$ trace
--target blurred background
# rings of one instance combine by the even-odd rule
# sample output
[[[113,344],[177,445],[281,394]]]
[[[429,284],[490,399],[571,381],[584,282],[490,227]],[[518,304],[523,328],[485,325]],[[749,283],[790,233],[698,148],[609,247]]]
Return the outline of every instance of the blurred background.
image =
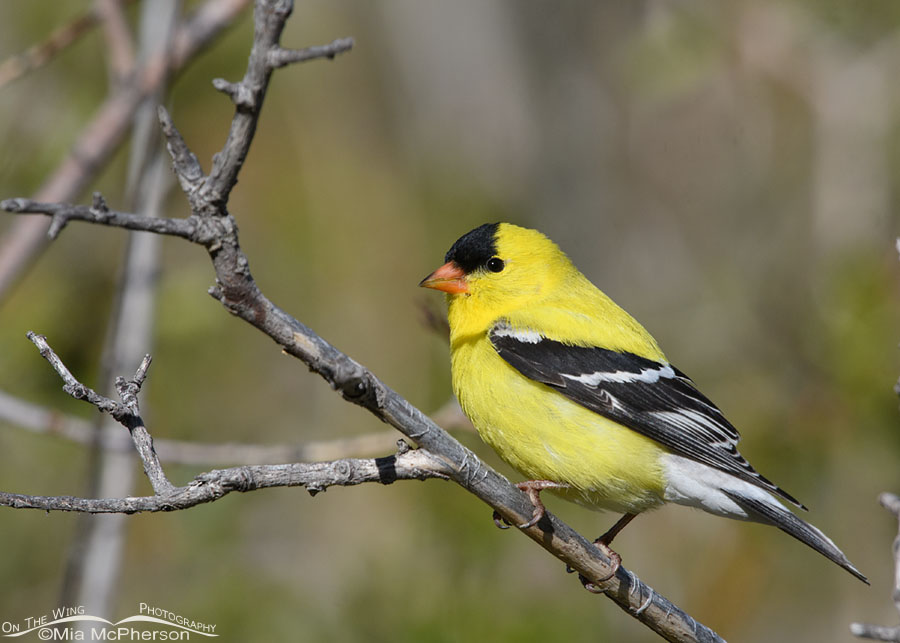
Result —
[[[457,237],[483,222],[505,220],[540,229],[559,243],[586,275],[653,332],[670,358],[726,412],[745,437],[740,449],[757,468],[811,507],[808,519],[828,533],[872,582],[871,589],[776,529],[728,521],[675,506],[642,516],[615,542],[627,568],[730,641],[849,641],[852,620],[893,624],[891,542],[898,524],[876,501],[879,491],[900,492],[897,382],[900,329],[896,205],[900,188],[900,5],[890,0],[850,3],[839,0],[542,2],[538,1],[312,0],[298,3],[281,42],[295,48],[352,36],[357,43],[350,54],[275,71],[251,152],[230,203],[257,283],[270,298],[430,414],[451,400],[447,342],[425,324],[424,308],[442,314],[439,296],[415,288]],[[124,619],[141,601],[216,625],[223,640],[374,641],[655,641],[655,635],[602,598],[594,597],[529,539],[494,528],[488,508],[452,484],[430,481],[331,489],[313,499],[301,489],[259,490],[186,511],[121,518],[121,549],[106,552],[112,568],[103,617]],[[205,294],[214,277],[206,252],[179,239],[163,239],[149,336],[138,349],[155,357],[141,407],[153,437],[207,443],[300,444],[385,433],[386,426],[336,396],[323,381]],[[69,226],[0,299],[0,392],[93,423],[93,409],[70,399],[24,333],[41,332],[83,383],[100,388],[127,237],[123,231],[75,223]],[[111,90],[107,39],[97,27],[38,69],[0,87],[0,198],[34,195],[61,163]],[[80,538],[98,519],[4,508],[0,513],[0,621],[14,621],[87,598],[79,581]],[[178,76],[161,99],[205,168],[224,141],[233,106],[209,81],[242,77],[252,36],[251,12],[247,11]],[[0,420],[0,490],[30,494],[90,496],[102,460],[83,445]],[[0,3],[0,61],[23,51],[95,5],[73,0],[65,3]],[[134,210],[128,176],[137,143],[132,135],[71,200],[84,203],[99,189],[114,209]],[[593,539],[617,519],[548,498],[549,509]],[[150,493],[136,457],[128,453],[120,495]],[[453,434],[513,480],[519,479],[463,426]],[[181,484],[217,464],[168,464],[171,481]],[[176,187],[158,209],[164,216],[185,216],[189,209]],[[142,23],[140,3],[124,8],[128,25]],[[0,238],[10,238],[17,218],[1,215]],[[114,373],[131,376],[137,360]]]

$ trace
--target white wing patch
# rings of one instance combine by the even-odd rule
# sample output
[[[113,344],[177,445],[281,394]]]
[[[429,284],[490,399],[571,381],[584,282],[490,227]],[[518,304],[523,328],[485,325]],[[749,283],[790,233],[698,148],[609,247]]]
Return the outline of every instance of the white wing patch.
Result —
[[[578,382],[593,388],[598,386],[602,383],[630,383],[641,382],[651,384],[658,382],[661,377],[671,379],[677,376],[670,365],[665,364],[655,368],[644,369],[639,372],[625,371],[600,371],[588,374],[574,375],[562,373],[562,377]]]
[[[497,323],[491,332],[492,335],[498,337],[510,337],[519,341],[530,344],[536,344],[542,341],[544,338],[541,334],[535,331],[522,329],[516,329],[504,323]]]

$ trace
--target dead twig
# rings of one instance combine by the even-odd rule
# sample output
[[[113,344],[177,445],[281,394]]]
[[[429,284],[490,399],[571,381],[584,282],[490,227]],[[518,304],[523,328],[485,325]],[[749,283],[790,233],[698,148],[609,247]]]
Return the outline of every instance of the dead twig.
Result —
[[[123,11],[125,3],[132,0],[95,0],[94,12],[99,16],[106,46],[108,66],[111,86],[122,82],[133,72],[135,65],[135,46],[134,39]]]
[[[121,12],[121,6],[117,0],[98,0],[97,5],[91,10],[77,17],[56,29],[44,40],[30,47],[23,52],[12,56],[0,62],[0,91],[16,80],[48,63],[57,55],[73,44],[99,24],[105,24],[112,19],[111,11]],[[127,4],[134,0],[122,0]]]
[[[126,514],[182,510],[217,500],[234,491],[243,492],[272,487],[303,486],[314,496],[332,486],[351,486],[366,483],[390,484],[398,480],[448,479],[448,475],[441,459],[421,448],[379,458],[363,459],[342,459],[331,462],[280,464],[276,465],[250,465],[210,471],[196,476],[189,484],[149,496],[121,498],[91,499],[66,496],[37,496],[0,492],[0,505],[14,508],[91,513],[119,513]]]
[[[143,464],[145,472],[153,488],[158,494],[167,492],[173,488],[165,475],[153,446],[153,442],[140,415],[137,395],[144,380],[151,361],[150,355],[146,355],[137,370],[133,379],[129,380],[120,377],[116,379],[116,386],[121,402],[114,401],[81,384],[69,371],[47,342],[44,336],[30,332],[26,335],[38,348],[42,356],[47,360],[64,382],[63,390],[74,398],[90,403],[103,413],[107,413],[128,429]]]
[[[203,49],[234,22],[237,15],[247,7],[251,0],[208,0],[179,26],[175,33],[172,47],[162,54],[149,59],[125,82],[118,85],[115,90],[100,106],[93,117],[84,127],[75,142],[70,153],[38,190],[35,199],[39,201],[67,201],[75,198],[104,166],[123,140],[139,104],[159,88],[168,75],[176,75]],[[0,243],[0,301],[19,280],[47,243],[48,223],[40,220],[23,219],[16,222]]]
[[[898,534],[893,542],[892,549],[894,560],[894,584],[892,592],[892,596],[896,609],[900,614],[900,496],[885,492],[879,496],[879,503],[893,514],[898,521]],[[860,638],[882,641],[900,642],[900,626],[887,627],[870,624],[852,623],[850,627],[851,633]]]

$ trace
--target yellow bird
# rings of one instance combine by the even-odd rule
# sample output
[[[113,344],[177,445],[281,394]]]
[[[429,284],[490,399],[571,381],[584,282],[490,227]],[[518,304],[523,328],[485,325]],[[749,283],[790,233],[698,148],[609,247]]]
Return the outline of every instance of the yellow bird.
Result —
[[[774,525],[806,544],[868,584],[867,580],[826,535],[785,508],[776,497],[805,509],[796,499],[758,473],[737,451],[739,433],[716,406],[698,390],[686,375],[670,364],[652,336],[639,323],[582,275],[558,246],[540,232],[506,223],[487,223],[457,239],[444,258],[446,263],[420,282],[420,286],[447,292],[453,387],[463,409],[485,442],[528,480],[517,485],[534,503],[533,518],[521,528],[533,527],[545,513],[538,493],[545,488],[586,507],[615,511],[625,515],[596,542],[618,564],[620,557],[608,547],[615,535],[639,513],[670,502],[699,508],[716,515]]]

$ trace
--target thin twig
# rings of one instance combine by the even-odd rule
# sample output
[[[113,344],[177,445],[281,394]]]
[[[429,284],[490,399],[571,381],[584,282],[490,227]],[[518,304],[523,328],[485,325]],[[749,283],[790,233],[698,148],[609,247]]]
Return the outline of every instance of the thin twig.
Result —
[[[37,496],[0,492],[0,505],[17,508],[94,513],[126,513],[172,511],[185,509],[217,500],[234,491],[243,492],[272,487],[302,486],[314,495],[332,486],[350,486],[371,482],[387,484],[400,480],[448,479],[447,466],[441,459],[421,448],[380,458],[360,459],[342,459],[331,462],[281,464],[277,465],[251,465],[211,471],[199,475],[186,486],[172,488],[152,496],[122,498],[90,499],[67,496]]]
[[[166,143],[166,147],[172,159],[176,169],[175,173],[183,192],[187,195],[193,209],[199,209],[204,205],[199,198],[194,197],[198,192],[205,177],[203,170],[197,158],[189,148],[175,127],[167,111],[164,106],[160,105],[157,108],[157,115]]]
[[[270,50],[267,56],[268,65],[273,69],[279,68],[290,64],[323,58],[334,59],[336,55],[351,50],[355,41],[351,38],[340,38],[327,45],[306,47],[302,49],[288,49],[277,47]]]
[[[102,396],[92,389],[81,384],[72,374],[46,341],[46,337],[30,331],[25,335],[38,349],[42,357],[49,363],[64,382],[63,391],[76,399],[85,401],[98,408],[101,412],[110,414],[118,421],[127,415],[128,411],[121,403]]]
[[[105,19],[104,7],[98,6],[93,9],[77,17],[53,31],[44,41],[30,47],[23,52],[10,57],[0,62],[0,90],[12,82],[48,63],[58,54],[74,43]],[[104,5],[116,0],[100,0]],[[134,0],[124,0],[129,3]]]
[[[236,109],[227,140],[221,151],[214,156],[212,168],[198,196],[206,203],[213,205],[224,204],[236,182],[254,135],[259,114],[273,69],[290,63],[326,57],[331,58],[352,48],[353,42],[352,38],[337,39],[328,45],[293,51],[281,48],[279,41],[285,22],[294,8],[290,0],[274,0],[269,2],[257,2],[254,14],[256,29],[254,44],[243,79],[237,83],[229,83],[220,79],[214,82],[216,88],[228,94],[235,103]],[[179,158],[173,157],[177,166]]]
[[[99,23],[99,17],[95,11],[89,11],[53,31],[44,41],[30,47],[23,52],[12,56],[0,62],[0,89],[50,61],[54,56],[76,41]]]
[[[105,42],[106,58],[111,84],[115,85],[122,82],[133,72],[135,65],[135,50],[134,39],[123,11],[124,2],[120,0],[95,0],[94,12],[100,17]]]
[[[154,490],[158,494],[163,493],[172,488],[172,484],[167,480],[157,454],[154,448],[153,441],[140,415],[137,395],[142,380],[141,369],[149,364],[149,354],[138,369],[138,373],[133,380],[126,380],[120,377],[116,379],[116,387],[124,406],[129,410],[127,420],[121,423],[128,428],[145,469],[144,470]]]
[[[222,33],[249,4],[251,0],[207,0],[177,30],[170,50],[163,56],[148,60],[134,75],[131,82],[123,83],[108,97],[81,131],[69,154],[39,189],[34,198],[38,201],[65,201],[74,199],[104,166],[123,140],[138,106],[144,98],[158,89],[170,71],[173,76],[182,70],[203,49]],[[46,235],[49,223],[38,220],[22,219],[15,223],[0,244],[0,300],[7,295],[46,245]]]
[[[168,492],[173,487],[166,477],[153,446],[152,439],[140,416],[137,395],[150,362],[149,355],[144,358],[133,380],[127,381],[120,377],[117,381],[117,388],[122,401],[118,402],[99,394],[76,379],[49,345],[45,337],[30,331],[26,335],[38,348],[40,353],[51,365],[64,382],[63,390],[74,398],[90,403],[103,413],[107,413],[128,429],[143,464],[145,472],[156,494]]]
[[[850,627],[851,633],[860,638],[880,641],[895,642],[900,641],[900,627],[888,627],[869,624],[853,623]]]
[[[894,560],[894,586],[891,594],[896,608],[900,614],[900,496],[886,492],[879,495],[879,503],[893,514],[898,521],[898,533],[893,542],[892,549]],[[889,627],[860,623],[852,623],[850,627],[851,633],[861,638],[900,643],[900,626]]]
[[[52,240],[71,220],[78,220],[124,228],[135,231],[152,232],[160,234],[183,237],[196,243],[203,243],[199,240],[197,227],[193,218],[177,219],[158,217],[148,217],[132,213],[121,212],[108,209],[99,193],[95,193],[95,203],[90,206],[68,205],[56,203],[42,203],[23,198],[8,199],[0,202],[0,209],[21,214],[50,214],[52,222],[48,234]]]

